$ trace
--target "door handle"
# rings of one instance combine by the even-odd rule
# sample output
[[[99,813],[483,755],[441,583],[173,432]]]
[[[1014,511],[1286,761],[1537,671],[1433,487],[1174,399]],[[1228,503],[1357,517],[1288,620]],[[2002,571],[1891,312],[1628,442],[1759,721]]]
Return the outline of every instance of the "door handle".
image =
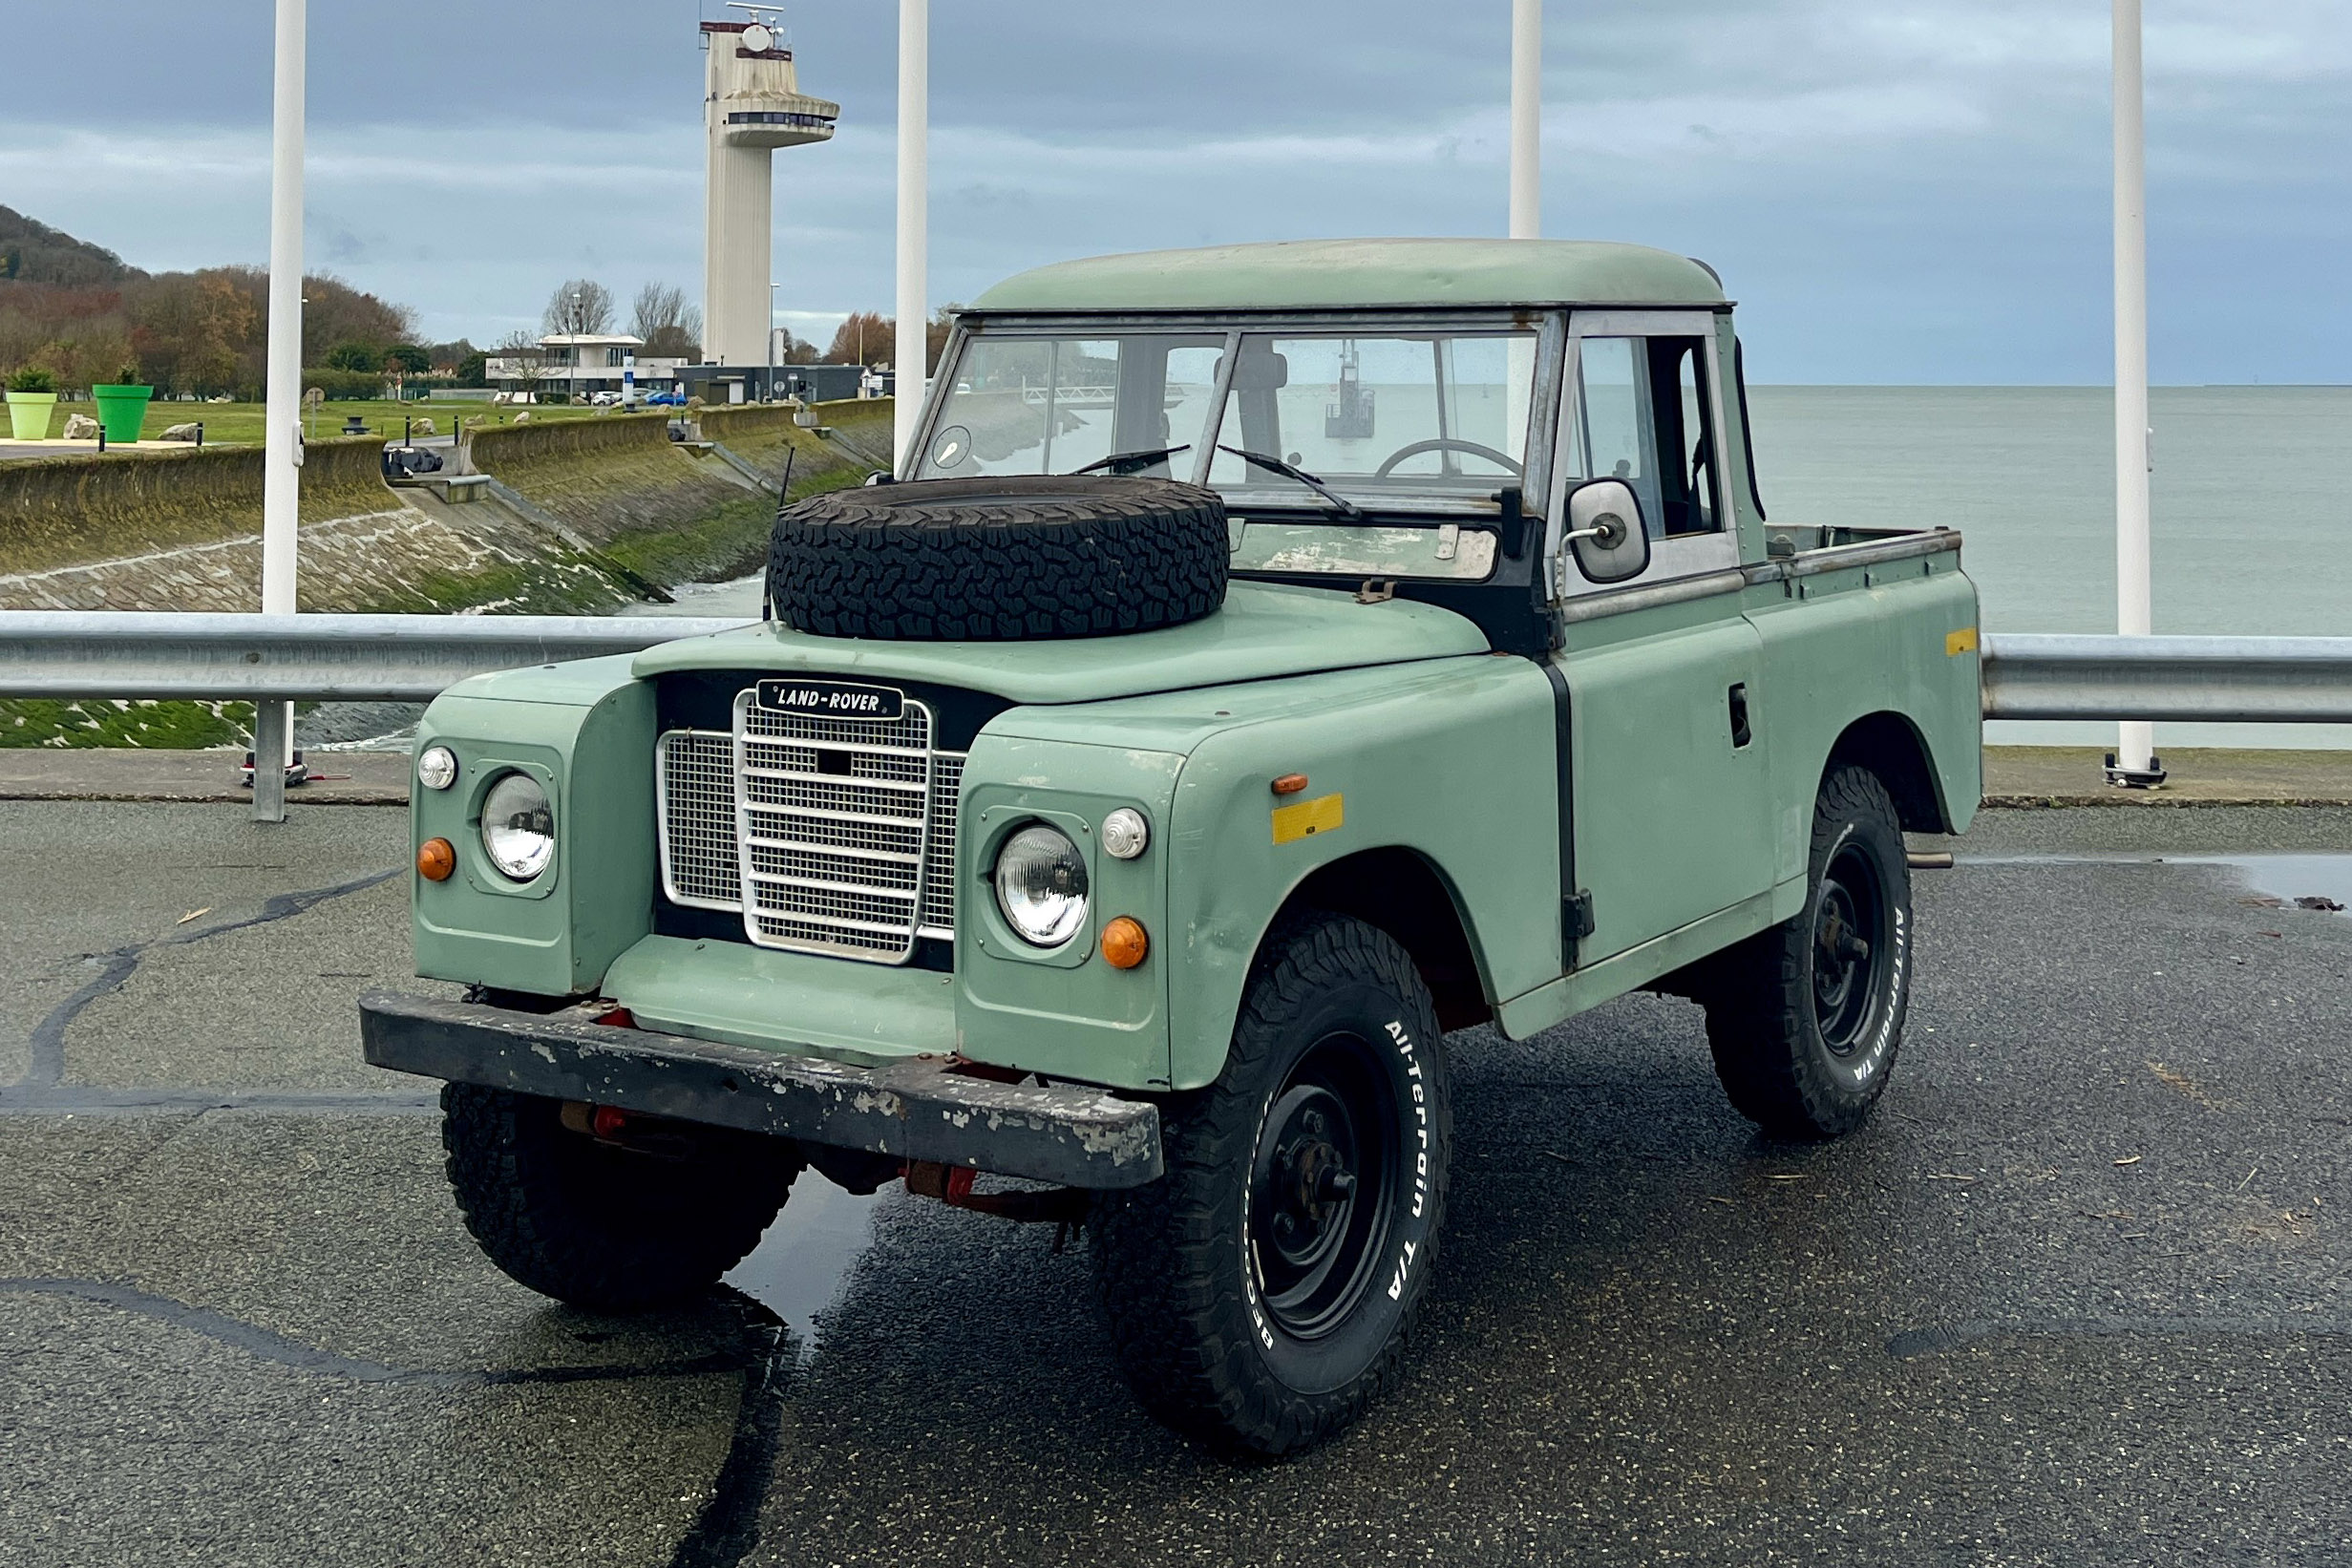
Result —
[[[1746,683],[1735,683],[1727,689],[1727,705],[1734,750],[1748,748],[1752,738]]]

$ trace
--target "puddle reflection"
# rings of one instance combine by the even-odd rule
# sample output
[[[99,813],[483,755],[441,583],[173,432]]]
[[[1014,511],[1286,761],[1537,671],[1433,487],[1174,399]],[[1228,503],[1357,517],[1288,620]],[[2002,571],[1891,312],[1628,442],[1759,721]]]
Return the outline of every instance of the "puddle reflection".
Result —
[[[786,1206],[751,1255],[726,1276],[727,1282],[761,1303],[786,1324],[796,1341],[803,1365],[815,1354],[817,1343],[816,1318],[837,1299],[843,1283],[871,1242],[875,1213],[895,1187],[865,1197],[849,1194],[815,1172],[806,1171],[795,1180]]]
[[[2236,870],[2259,895],[2279,899],[2285,904],[2312,909],[2315,899],[2335,904],[2339,911],[2352,911],[2352,855],[2263,854],[2237,857],[2180,858],[2187,863],[2225,865]]]
[[[2126,864],[2220,866],[2235,872],[2258,897],[2309,910],[2352,912],[2352,854],[2259,853],[2233,856],[2164,855],[2135,852],[2091,852],[2039,854],[1976,854],[1961,852],[1955,858],[1960,866],[2002,866]]]

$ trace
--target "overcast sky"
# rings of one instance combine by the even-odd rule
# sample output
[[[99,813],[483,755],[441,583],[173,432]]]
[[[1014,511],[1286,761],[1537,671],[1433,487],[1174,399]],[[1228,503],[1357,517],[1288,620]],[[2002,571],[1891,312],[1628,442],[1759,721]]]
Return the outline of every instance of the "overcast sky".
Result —
[[[2108,5],[2087,0],[1552,0],[1547,11],[1545,232],[1649,243],[1712,262],[1741,303],[1751,374],[1758,382],[2104,383],[2110,377]],[[1072,255],[1214,242],[1334,235],[1499,233],[1504,221],[1508,0],[1194,0],[1187,5],[937,0],[933,8],[932,298],[965,299],[1011,270]],[[537,313],[558,281],[587,274],[625,298],[647,279],[701,286],[700,16],[723,14],[715,0],[407,0],[399,7],[311,0],[308,262],[419,309],[426,335],[492,341]],[[2352,5],[2332,0],[2148,0],[2153,370],[2163,383],[2351,381]],[[270,4],[260,0],[101,11],[83,0],[7,0],[0,62],[0,201],[159,270],[266,257]],[[777,154],[776,274],[795,329],[820,337],[844,310],[890,307],[895,21],[891,0],[842,0],[790,11],[803,90],[843,104],[834,142]]]

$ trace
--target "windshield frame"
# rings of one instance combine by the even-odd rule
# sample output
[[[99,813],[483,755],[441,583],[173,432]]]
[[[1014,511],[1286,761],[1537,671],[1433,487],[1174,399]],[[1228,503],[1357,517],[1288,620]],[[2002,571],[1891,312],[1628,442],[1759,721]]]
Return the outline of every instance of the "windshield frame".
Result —
[[[1451,332],[1481,337],[1534,332],[1534,360],[1521,478],[1496,473],[1493,490],[1366,493],[1336,480],[1333,486],[1372,518],[1410,522],[1498,518],[1497,493],[1515,482],[1533,512],[1550,493],[1568,313],[1564,307],[1517,308],[1136,312],[964,312],[958,317],[925,400],[913,449],[903,456],[910,475],[918,470],[937,433],[946,402],[972,345],[982,339],[1103,337],[1157,333],[1197,337],[1220,335],[1225,339],[1205,437],[1195,441],[1190,472],[1174,476],[1207,488],[1218,443],[1226,434],[1240,341],[1244,335],[1362,336]],[[1346,525],[1325,500],[1304,486],[1282,482],[1282,488],[1254,484],[1218,491],[1233,514],[1282,518],[1312,515]]]

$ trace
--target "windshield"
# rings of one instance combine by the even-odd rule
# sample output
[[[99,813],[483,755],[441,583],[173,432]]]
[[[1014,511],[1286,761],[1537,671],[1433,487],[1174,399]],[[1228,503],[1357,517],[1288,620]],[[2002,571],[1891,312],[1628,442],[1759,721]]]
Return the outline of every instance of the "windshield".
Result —
[[[1188,331],[1172,329],[1102,336],[977,333],[964,339],[916,476],[922,478],[1074,473],[1082,469],[1207,481],[1237,507],[1347,516],[1356,507],[1397,510],[1441,499],[1482,502],[1522,475],[1536,358],[1536,333],[1504,329]]]

